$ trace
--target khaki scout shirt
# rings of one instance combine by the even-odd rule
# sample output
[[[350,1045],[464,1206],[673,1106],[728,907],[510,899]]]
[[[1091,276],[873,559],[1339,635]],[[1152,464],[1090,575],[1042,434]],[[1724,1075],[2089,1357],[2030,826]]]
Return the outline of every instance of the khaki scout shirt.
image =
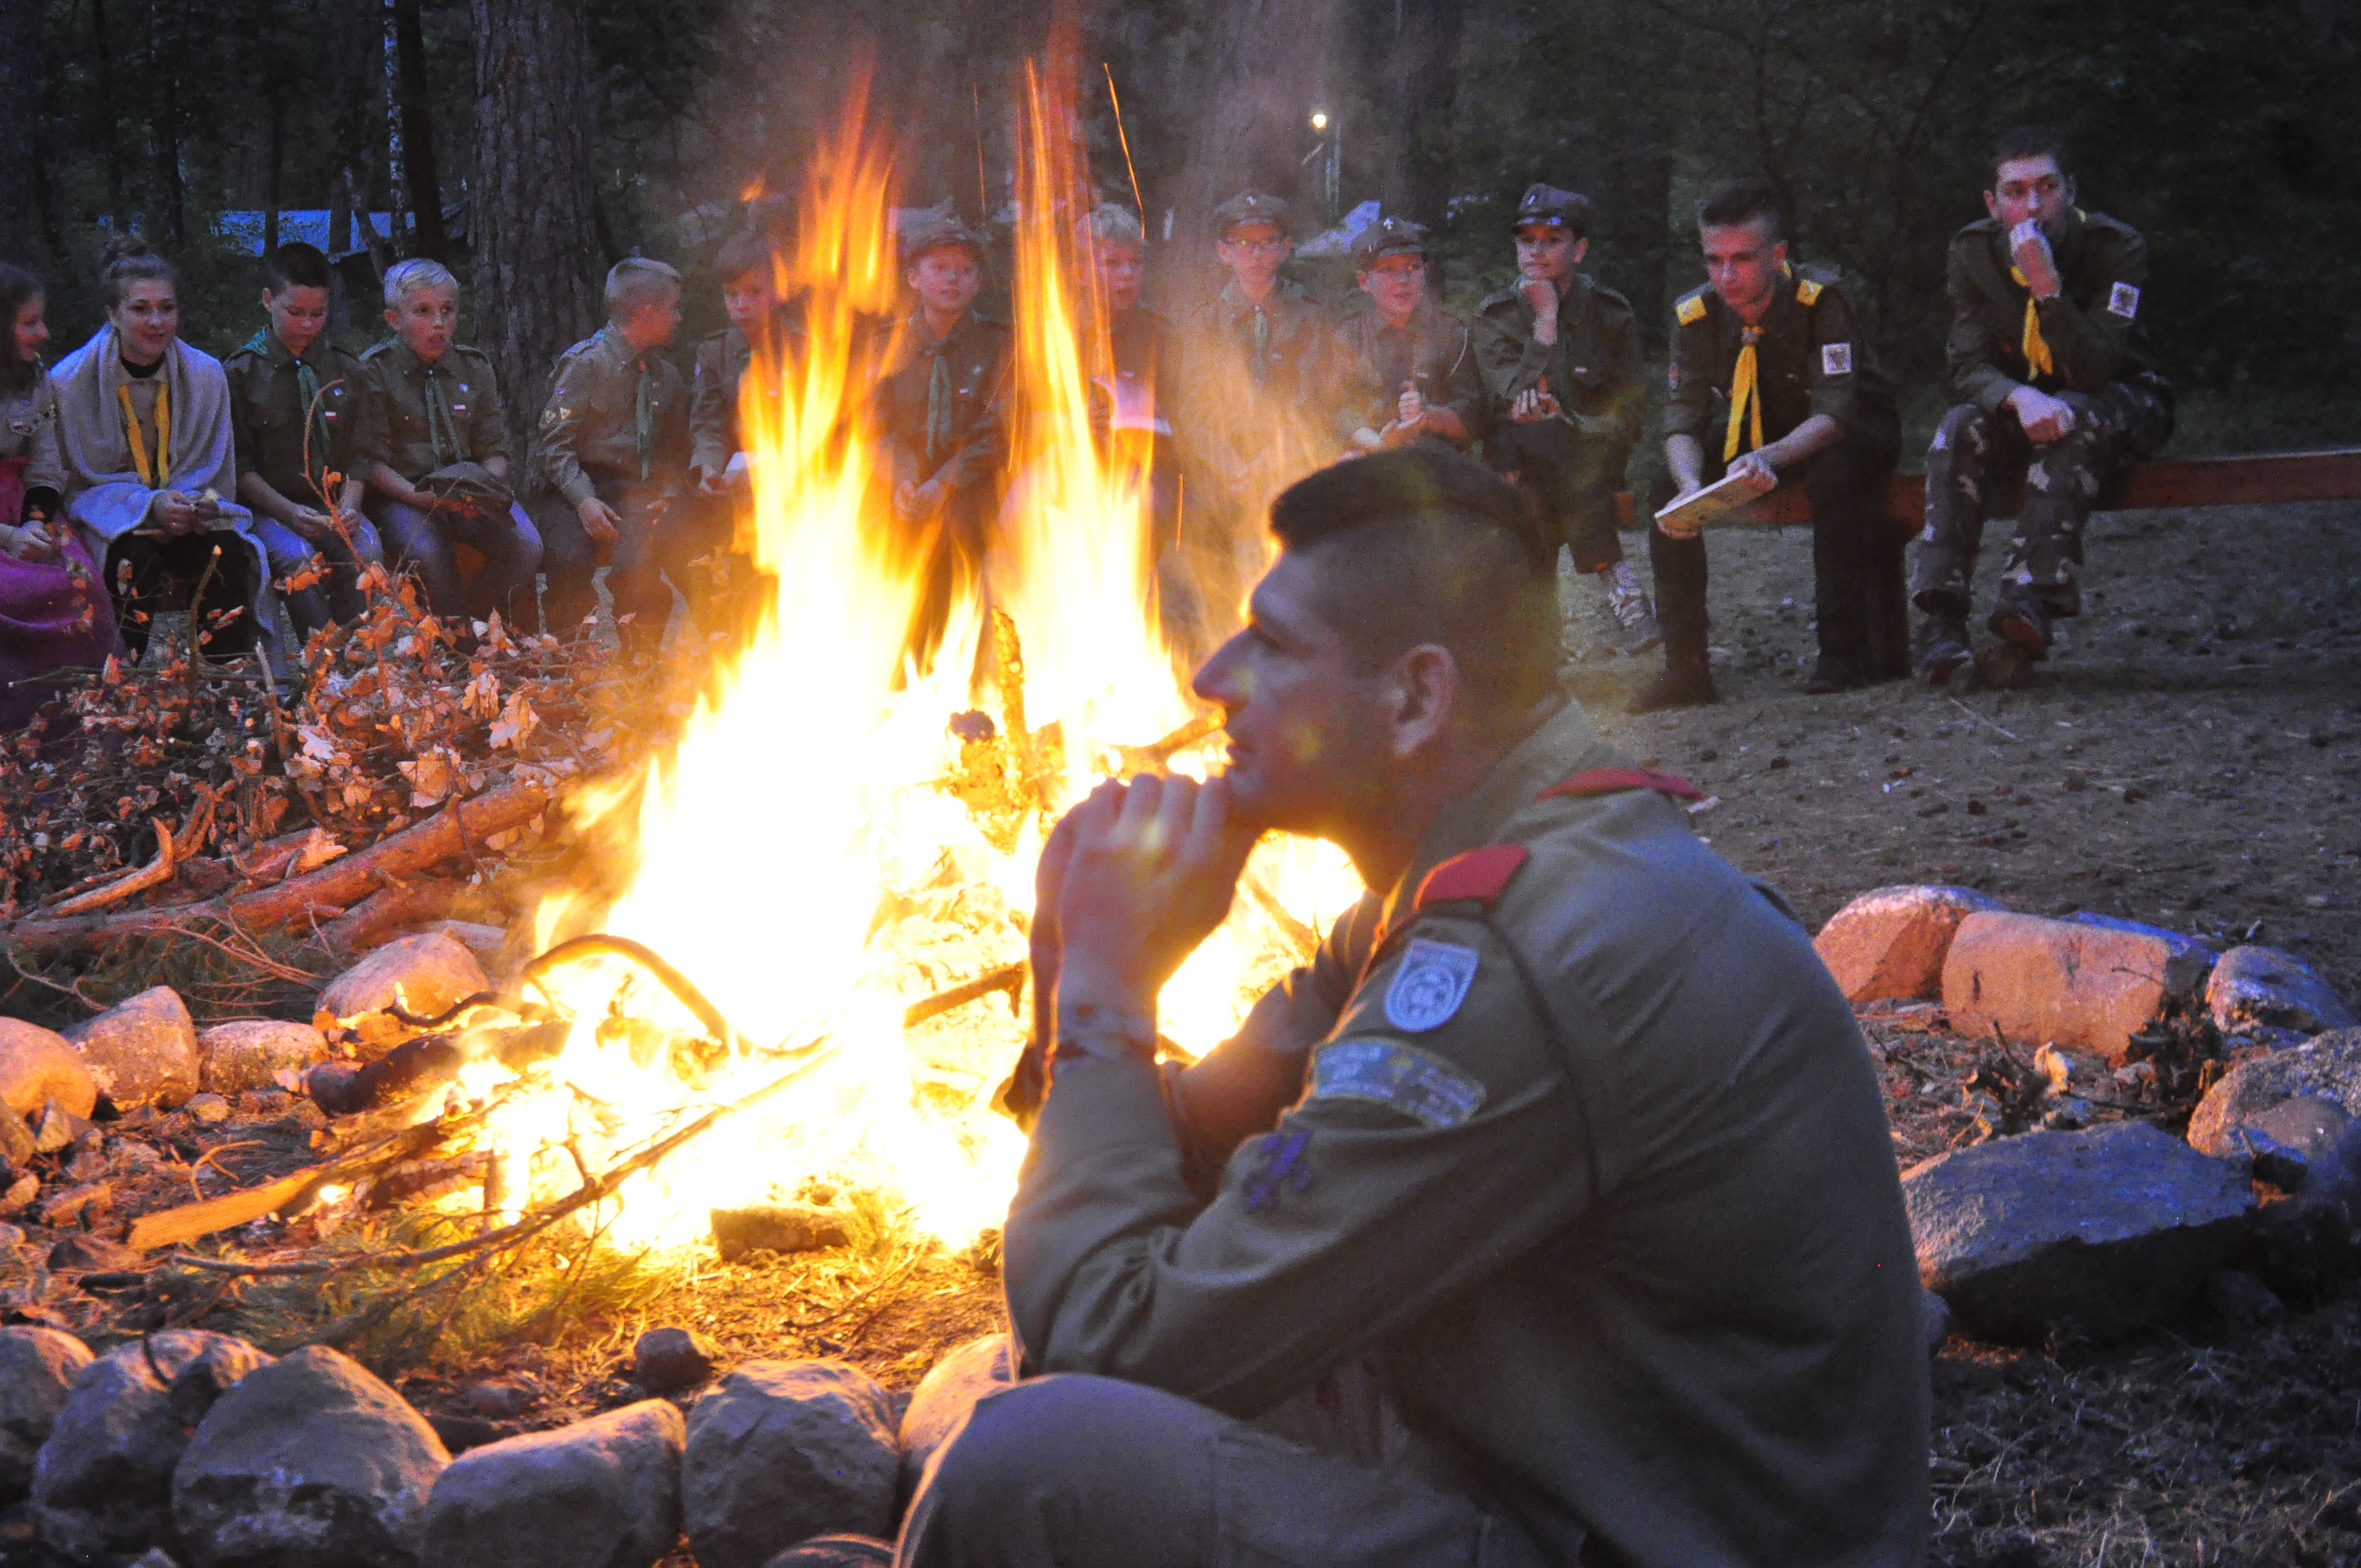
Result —
[[[734,455],[745,448],[741,426],[741,385],[752,360],[752,345],[744,333],[734,324],[702,340],[696,350],[690,380],[690,466],[719,476]],[[782,309],[774,313],[776,342],[781,345],[805,335]],[[775,415],[784,389],[775,382],[762,389]]]
[[[1469,433],[1462,447],[1480,438],[1486,426],[1485,393],[1468,326],[1459,316],[1422,300],[1405,326],[1394,329],[1376,309],[1357,313],[1337,323],[1332,332],[1331,398],[1335,406],[1335,428],[1340,442],[1346,443],[1362,428],[1381,431],[1396,418],[1403,385],[1414,385],[1429,405],[1456,413]],[[1432,433],[1422,438],[1443,440]]]
[[[1828,273],[1801,268],[1778,287],[1762,322],[1756,371],[1765,443],[1781,439],[1814,414],[1827,414],[1851,430],[1867,401],[1891,407],[1895,385],[1880,368],[1840,283]],[[1683,297],[1675,303],[1665,433],[1693,435],[1718,459],[1727,438],[1731,383],[1743,344],[1745,326],[1709,284]],[[1751,411],[1741,435],[1740,451],[1752,450]]]
[[[2063,288],[2059,296],[2035,307],[2055,368],[2051,374],[2033,376],[2023,350],[2024,313],[2031,291],[2014,280],[2005,227],[1989,217],[1968,225],[1954,236],[1948,256],[1948,289],[1953,315],[1946,354],[1955,395],[1993,413],[2020,385],[2030,385],[2045,392],[2096,392],[2109,382],[2155,368],[2140,315],[2147,273],[2147,245],[2139,231],[2109,217],[2075,212],[2052,248]]]
[[[332,471],[365,482],[369,450],[360,358],[332,345],[324,333],[311,345],[301,363],[317,378],[319,427],[311,432],[310,475],[305,469],[307,400],[302,392],[298,360],[275,334],[266,329],[225,359],[237,469],[257,475],[286,499],[301,507],[333,506],[339,498],[332,494],[325,503],[313,481]]]
[[[612,324],[569,348],[560,358],[540,423],[541,464],[550,484],[576,508],[593,497],[597,481],[653,482],[677,489],[689,451],[686,391],[678,369],[658,350],[637,351]]]
[[[1291,431],[1309,432],[1326,423],[1318,406],[1326,334],[1321,310],[1300,285],[1282,279],[1258,308],[1232,280],[1213,298],[1195,308],[1184,322],[1179,438],[1191,454],[1225,481],[1233,479],[1257,458],[1281,446]],[[1264,321],[1259,351],[1256,325],[1257,313]]]
[[[1850,1010],[1791,913],[1697,840],[1675,805],[1647,790],[1586,797],[1547,793],[1572,774],[1620,762],[1570,705],[1521,742],[1430,829],[1400,883],[1343,922],[1319,961],[1258,1006],[1244,1038],[1214,1052],[1311,1050],[1300,1101],[1229,1159],[1210,1202],[1191,1189],[1159,1069],[1128,1051],[1060,1056],[1005,1227],[1005,1275],[1010,1315],[1030,1372],[1087,1371],[1151,1385],[1243,1418],[1263,1410],[1346,1362],[1372,1355],[1404,1420],[1455,1461],[1481,1501],[1513,1514],[1555,1564],[1902,1566],[1916,1562],[1927,1524],[1928,1391],[1920,1286],[1879,1086]]]
[[[1500,291],[1483,300],[1470,326],[1495,420],[1506,422],[1515,399],[1547,377],[1551,391],[1581,433],[1622,448],[1638,444],[1645,418],[1642,342],[1635,313],[1625,296],[1577,274],[1561,302],[1556,343],[1544,346],[1534,338],[1534,310],[1517,286]]]
[[[0,460],[22,459],[25,466],[18,477],[29,504],[35,492],[45,492],[41,501],[51,512],[60,505],[67,480],[60,444],[57,393],[48,375],[37,373],[32,385],[21,392],[0,390]]]
[[[435,470],[460,462],[486,463],[496,457],[512,460],[505,416],[492,367],[487,356],[468,345],[455,345],[430,367],[398,338],[375,345],[360,356],[361,378],[366,397],[367,444],[360,455],[383,464],[412,484]],[[448,429],[429,429],[429,379],[438,385],[451,418]]]
[[[1000,403],[1009,368],[1013,334],[1007,325],[981,318],[971,309],[942,341],[933,339],[917,310],[897,325],[887,346],[876,395],[879,428],[891,445],[895,479],[921,483],[936,478],[955,494],[996,481],[1005,455],[1004,422]],[[948,402],[937,411],[934,398],[939,361],[945,371]]]

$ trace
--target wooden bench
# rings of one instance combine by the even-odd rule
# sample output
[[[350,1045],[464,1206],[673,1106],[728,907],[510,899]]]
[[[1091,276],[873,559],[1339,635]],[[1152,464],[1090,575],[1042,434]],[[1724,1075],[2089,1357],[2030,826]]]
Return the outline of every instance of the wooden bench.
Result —
[[[2361,499],[2361,447],[2324,451],[2164,460],[2136,465],[2124,471],[2100,500],[2098,510],[2115,510],[2349,499]],[[1786,486],[1708,526],[1734,523],[1808,524],[1812,518],[1802,486]],[[1895,474],[1888,489],[1888,511],[1896,521],[1916,526],[1924,516],[1925,474],[1915,472]],[[1627,529],[1639,526],[1642,517],[1634,492],[1620,492],[1617,498],[1619,522]],[[1995,515],[2014,515],[2020,496],[1996,510]]]

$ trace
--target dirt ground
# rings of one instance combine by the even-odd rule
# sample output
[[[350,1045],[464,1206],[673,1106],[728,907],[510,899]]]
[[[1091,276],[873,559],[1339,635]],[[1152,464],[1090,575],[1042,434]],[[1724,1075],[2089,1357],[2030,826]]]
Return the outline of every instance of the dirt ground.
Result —
[[[2189,931],[2220,946],[2256,940],[2300,953],[2350,999],[2361,994],[2361,506],[2317,506],[2102,516],[2092,535],[2086,612],[2027,685],[2006,692],[1933,691],[1907,683],[1823,698],[1803,693],[1812,652],[1809,537],[1804,531],[1719,531],[1710,536],[1719,707],[1636,718],[1621,707],[1656,664],[1596,654],[1605,619],[1588,583],[1568,583],[1568,679],[1605,732],[1640,759],[1686,776],[1716,797],[1696,827],[1736,863],[1782,887],[1815,927],[1861,890],[1906,881],[1970,883],[2028,912],[2098,910]],[[1946,1565],[2361,1563],[2361,1295],[2343,1293],[2261,1324],[2196,1319],[2111,1348],[2002,1349],[1953,1341],[1936,1364],[1934,1563]],[[631,1342],[644,1327],[686,1324],[716,1342],[723,1365],[754,1357],[841,1356],[904,1392],[948,1349],[1002,1325],[994,1255],[988,1245],[954,1256],[888,1234],[850,1249],[723,1265],[712,1256],[631,1288],[613,1310],[572,1315],[559,1332],[481,1352],[456,1346],[385,1369],[417,1407],[439,1417],[484,1417],[487,1381],[510,1391],[483,1437],[554,1426],[644,1396],[628,1381]],[[127,1118],[59,1175],[112,1181],[118,1217],[258,1180],[305,1161],[318,1113],[283,1095],[246,1096],[228,1123],[201,1127],[188,1113]],[[1906,1166],[1977,1135],[1971,1086],[1988,1047],[1949,1035],[1924,1007],[1870,1009],[1863,1022],[1893,1107],[1897,1158]],[[67,1288],[32,1264],[58,1232],[32,1223],[14,1265],[0,1259],[0,1304],[14,1321],[54,1321],[104,1340],[181,1312],[133,1274]],[[16,1511],[0,1517],[0,1563],[49,1563]],[[233,1298],[210,1326],[241,1330],[260,1320]]]

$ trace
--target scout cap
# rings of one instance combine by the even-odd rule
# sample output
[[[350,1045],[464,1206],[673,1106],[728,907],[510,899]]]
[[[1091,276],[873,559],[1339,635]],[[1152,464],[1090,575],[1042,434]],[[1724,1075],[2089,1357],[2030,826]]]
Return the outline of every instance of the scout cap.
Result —
[[[434,470],[417,481],[417,487],[443,499],[460,502],[478,511],[504,512],[511,504],[514,497],[507,485],[479,463],[460,462]]]
[[[1591,200],[1580,193],[1537,182],[1527,189],[1520,202],[1512,225],[1516,228],[1537,225],[1567,229],[1579,237],[1586,236],[1592,211]]]
[[[1377,261],[1389,257],[1406,255],[1423,257],[1427,247],[1427,230],[1422,225],[1400,218],[1386,217],[1367,226],[1356,238],[1353,247],[1353,258],[1357,269],[1365,270]]]
[[[1256,193],[1246,193],[1232,198],[1217,206],[1213,214],[1213,228],[1217,239],[1226,240],[1242,229],[1257,225],[1267,225],[1278,228],[1283,235],[1289,232],[1290,214],[1287,203],[1276,197]]]
[[[983,237],[963,224],[952,212],[929,213],[914,224],[905,236],[904,256],[906,264],[913,264],[924,254],[934,249],[953,247],[968,249],[981,266],[989,259]]]

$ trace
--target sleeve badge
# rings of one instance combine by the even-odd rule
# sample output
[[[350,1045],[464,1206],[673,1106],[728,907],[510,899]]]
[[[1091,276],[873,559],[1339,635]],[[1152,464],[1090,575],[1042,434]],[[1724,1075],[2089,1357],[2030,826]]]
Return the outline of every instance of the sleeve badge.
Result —
[[[1850,342],[1823,344],[1821,350],[1821,367],[1824,377],[1836,378],[1850,376],[1853,371],[1853,356]]]
[[[2136,319],[2141,297],[2140,290],[2136,287],[2118,280],[2112,287],[2110,297],[2106,309],[2107,313],[2128,322]]]
[[[1487,1093],[1482,1083],[1440,1055],[1414,1047],[1381,1039],[1346,1038],[1318,1047],[1312,1057],[1308,1100],[1353,1100],[1382,1105],[1433,1129],[1464,1125],[1483,1104]]]
[[[1434,1029],[1452,1018],[1463,1004],[1480,961],[1477,950],[1456,944],[1414,938],[1410,944],[1385,995],[1384,1011],[1389,1025],[1409,1034]]]

